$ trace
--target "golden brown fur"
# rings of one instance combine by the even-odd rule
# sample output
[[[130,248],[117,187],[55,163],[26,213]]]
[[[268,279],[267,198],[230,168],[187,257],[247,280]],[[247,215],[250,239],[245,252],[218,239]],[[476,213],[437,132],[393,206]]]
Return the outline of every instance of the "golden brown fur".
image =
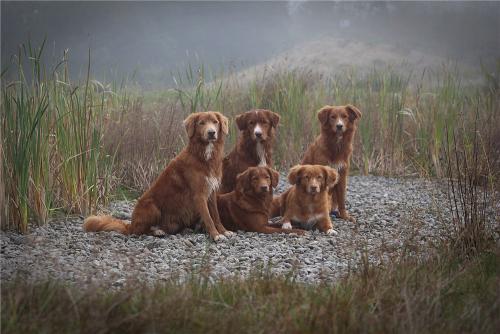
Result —
[[[286,230],[268,225],[269,211],[273,197],[273,187],[277,186],[279,178],[279,173],[268,167],[250,167],[245,172],[241,173],[237,176],[236,189],[229,193],[218,195],[218,207],[221,220],[224,226],[228,229],[234,231],[241,230],[250,232],[271,233],[295,233],[302,234],[303,231],[294,229]]]
[[[105,231],[112,230],[126,234],[149,234],[160,235],[166,233],[173,234],[177,233],[186,227],[191,226],[200,218],[208,234],[215,240],[224,239],[224,235],[233,234],[224,228],[220,221],[216,203],[216,192],[222,176],[222,160],[224,143],[228,130],[228,119],[218,112],[201,112],[189,115],[184,122],[189,141],[188,145],[168,164],[166,168],[150,188],[139,199],[133,211],[131,224],[127,225],[122,221],[108,217],[97,217],[93,216],[86,219],[84,226],[85,231]]]
[[[274,143],[275,133],[280,119],[279,115],[269,110],[259,109],[255,109],[236,116],[236,123],[240,132],[238,141],[235,147],[223,160],[223,175],[220,193],[227,193],[235,189],[236,176],[251,167],[258,166],[264,166],[273,167],[272,152],[272,147]],[[260,132],[260,136],[256,135]]]
[[[314,227],[325,233],[330,234],[335,233],[329,214],[330,210],[330,202],[328,189],[336,184],[338,180],[338,174],[336,170],[327,166],[319,165],[298,165],[291,168],[288,177],[289,181],[292,186],[280,196],[274,199],[275,206],[280,208],[280,213],[282,217],[282,229],[288,229],[295,226],[307,229]]]
[[[355,223],[355,219],[349,215],[346,209],[345,202],[347,184],[347,180],[353,148],[353,138],[357,128],[357,123],[362,115],[358,108],[351,105],[341,106],[327,106],[320,109],[318,113],[318,118],[321,124],[321,133],[306,151],[301,164],[310,164],[327,165],[336,169],[339,173],[339,180],[336,186],[330,190],[331,196],[331,209],[334,210],[338,209],[340,217]]]

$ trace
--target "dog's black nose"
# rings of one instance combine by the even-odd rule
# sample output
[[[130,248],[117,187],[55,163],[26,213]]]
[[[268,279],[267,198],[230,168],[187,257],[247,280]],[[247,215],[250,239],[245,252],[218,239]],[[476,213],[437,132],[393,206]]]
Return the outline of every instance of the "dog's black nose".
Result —
[[[255,133],[256,137],[261,138],[262,137],[262,133],[261,132],[257,132]]]
[[[267,186],[261,186],[261,191],[266,192],[268,191],[269,187]]]
[[[209,138],[214,138],[215,136],[216,131],[214,130],[209,130],[208,133]]]
[[[343,128],[343,124],[337,124],[336,127],[339,131],[340,130]]]
[[[311,186],[311,190],[312,192],[316,192],[317,191],[317,187],[315,186]]]

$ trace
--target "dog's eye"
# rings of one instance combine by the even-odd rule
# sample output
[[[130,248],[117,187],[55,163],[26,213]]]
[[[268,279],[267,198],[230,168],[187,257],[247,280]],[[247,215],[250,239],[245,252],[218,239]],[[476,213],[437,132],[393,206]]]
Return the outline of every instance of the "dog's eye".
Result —
[[[255,122],[253,121],[249,121],[250,126],[251,125],[254,125]]]
[[[199,124],[200,125],[205,125],[205,122],[204,121],[200,121]]]
[[[270,176],[267,176],[264,178],[269,179],[270,179]]]
[[[321,175],[316,178],[321,179],[323,178],[323,177]]]
[[[347,115],[343,114],[345,115],[342,115],[343,118],[347,118]]]
[[[220,122],[216,120],[215,119],[214,124],[218,124]]]
[[[307,174],[305,177],[308,181],[310,178]]]

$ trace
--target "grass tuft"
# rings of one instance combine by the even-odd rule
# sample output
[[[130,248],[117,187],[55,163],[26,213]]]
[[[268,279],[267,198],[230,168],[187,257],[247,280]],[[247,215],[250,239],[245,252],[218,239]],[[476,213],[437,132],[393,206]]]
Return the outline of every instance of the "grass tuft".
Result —
[[[72,83],[68,75],[68,61],[66,52],[61,61],[52,71],[48,71],[42,64],[43,43],[39,48],[33,48],[29,43],[20,47],[18,55],[12,59],[17,73],[17,80],[2,85],[1,114],[2,171],[5,184],[5,201],[2,211],[7,218],[1,226],[14,227],[22,232],[26,232],[30,221],[44,223],[56,209],[69,213],[77,213],[88,214],[96,210],[97,204],[104,201],[108,195],[111,186],[113,166],[113,156],[111,152],[105,152],[102,145],[103,121],[112,108],[118,103],[118,97],[112,92],[104,89],[90,78],[90,50],[88,71],[85,81],[81,84]]]

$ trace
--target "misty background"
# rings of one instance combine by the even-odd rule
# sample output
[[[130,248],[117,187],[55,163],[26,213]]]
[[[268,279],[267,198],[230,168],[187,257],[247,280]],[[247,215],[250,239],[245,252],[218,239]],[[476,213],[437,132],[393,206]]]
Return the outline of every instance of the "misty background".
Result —
[[[183,69],[188,63],[205,65],[215,69],[225,68],[234,71],[261,64],[281,57],[294,48],[307,55],[309,47],[325,51],[312,60],[306,57],[295,57],[292,66],[312,66],[323,58],[348,57],[343,63],[355,62],[359,55],[368,63],[373,61],[369,54],[378,54],[382,58],[390,52],[394,59],[412,55],[416,59],[427,57],[437,62],[444,60],[456,61],[460,66],[478,69],[481,63],[487,68],[494,66],[500,55],[500,2],[313,2],[309,1],[287,2],[23,2],[1,1],[1,63],[2,71],[9,66],[12,55],[16,54],[19,45],[30,40],[36,46],[46,37],[45,60],[54,65],[62,58],[63,50],[68,49],[72,77],[85,75],[90,47],[93,76],[99,80],[119,79],[135,72],[134,79],[145,88],[167,86],[172,84],[172,72]],[[338,62],[327,62],[325,66],[335,67]],[[380,45],[385,45],[384,53],[376,51]],[[341,53],[352,46],[352,54]]]

